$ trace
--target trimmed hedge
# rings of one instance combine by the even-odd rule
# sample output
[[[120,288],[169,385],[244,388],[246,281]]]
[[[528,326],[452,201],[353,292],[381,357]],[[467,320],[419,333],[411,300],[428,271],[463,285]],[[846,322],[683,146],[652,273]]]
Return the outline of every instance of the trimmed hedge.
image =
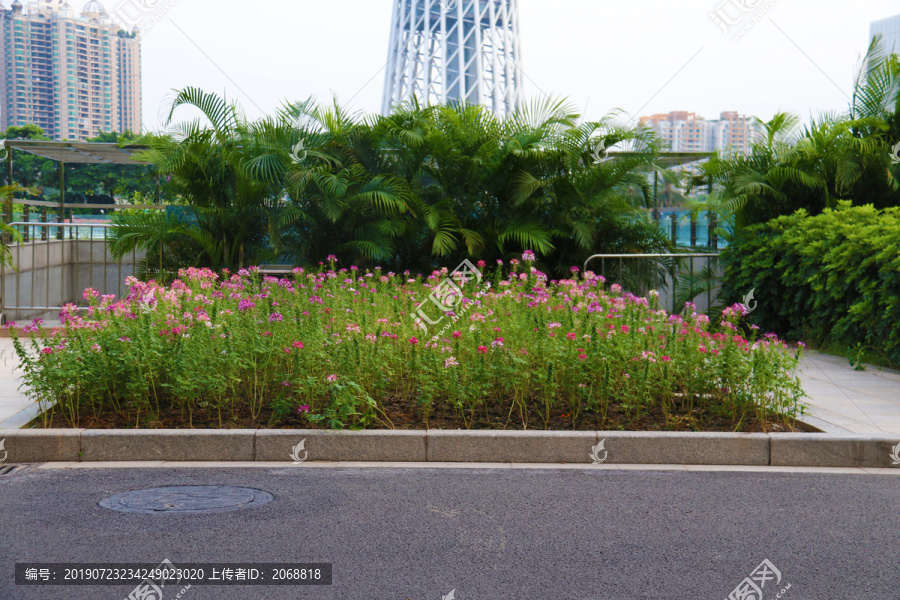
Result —
[[[788,339],[803,339],[818,345],[869,346],[883,352],[892,363],[900,363],[900,207],[876,210],[872,205],[852,207],[849,202],[840,202],[837,209],[827,209],[821,214],[811,218],[804,210],[741,230],[722,256],[725,267],[724,298],[742,298],[753,289],[758,304],[749,317],[751,321]]]

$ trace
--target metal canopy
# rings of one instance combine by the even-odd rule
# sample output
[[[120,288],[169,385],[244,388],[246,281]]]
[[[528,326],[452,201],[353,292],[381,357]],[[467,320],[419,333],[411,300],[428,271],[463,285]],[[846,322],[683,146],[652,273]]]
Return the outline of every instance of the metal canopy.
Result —
[[[136,145],[120,146],[115,143],[81,142],[64,142],[8,139],[2,141],[6,148],[24,151],[53,161],[71,164],[89,164],[150,165],[151,163],[133,158],[133,154],[147,149],[147,147]]]

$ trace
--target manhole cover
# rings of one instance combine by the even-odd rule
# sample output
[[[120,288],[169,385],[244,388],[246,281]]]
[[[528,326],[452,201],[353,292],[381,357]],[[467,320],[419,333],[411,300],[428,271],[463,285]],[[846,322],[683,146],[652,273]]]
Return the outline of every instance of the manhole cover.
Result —
[[[164,513],[186,514],[227,512],[261,505],[269,502],[274,498],[272,494],[258,489],[228,486],[174,486],[139,490],[110,496],[100,501],[100,506],[120,512],[153,514]]]

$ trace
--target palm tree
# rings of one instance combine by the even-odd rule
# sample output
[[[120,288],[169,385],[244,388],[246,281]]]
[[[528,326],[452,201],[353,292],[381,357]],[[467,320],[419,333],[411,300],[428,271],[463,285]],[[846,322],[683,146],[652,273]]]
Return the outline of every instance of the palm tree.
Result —
[[[530,103],[502,121],[481,106],[458,102],[444,106],[420,107],[414,100],[391,115],[365,118],[345,112],[337,103],[321,106],[312,101],[285,104],[274,116],[248,123],[237,107],[214,95],[189,87],[178,94],[170,110],[167,133],[144,136],[140,141],[150,148],[141,156],[168,174],[191,219],[188,224],[171,216],[126,215],[113,243],[114,252],[148,250],[147,272],[170,273],[185,258],[213,268],[231,268],[266,259],[313,265],[332,253],[357,264],[424,269],[464,258],[503,259],[531,249],[544,258],[544,266],[560,273],[595,252],[636,252],[668,248],[667,236],[643,214],[650,196],[647,172],[657,167],[660,142],[645,130],[615,126],[612,117],[596,122],[578,124],[578,115],[562,101],[546,99]],[[597,162],[590,151],[599,138],[609,147],[621,141],[639,149],[612,161]],[[172,125],[173,113],[183,105],[199,110],[204,119]]]
[[[213,268],[240,267],[269,256],[265,238],[267,207],[275,202],[276,190],[270,181],[260,179],[252,172],[251,153],[255,148],[255,133],[236,107],[218,96],[193,88],[185,88],[174,99],[166,124],[171,128],[169,134],[149,134],[136,141],[149,147],[140,157],[156,165],[160,172],[171,174],[172,187],[196,218],[197,228],[176,228],[176,234],[192,237],[200,246],[199,264]],[[206,119],[172,125],[173,113],[182,105],[196,108]],[[136,230],[127,234],[133,240],[138,234]],[[131,221],[123,223],[128,228]]]

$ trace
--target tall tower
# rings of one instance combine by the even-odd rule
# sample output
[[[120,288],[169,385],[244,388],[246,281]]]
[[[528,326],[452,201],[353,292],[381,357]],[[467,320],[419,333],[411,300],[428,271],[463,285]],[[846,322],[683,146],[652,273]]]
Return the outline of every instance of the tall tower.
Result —
[[[443,104],[450,100],[459,99],[486,106],[500,118],[516,109],[521,99],[520,68],[521,51],[518,30],[518,0],[394,0],[394,5],[382,108],[382,114],[387,115],[399,104],[416,96],[421,104]]]

